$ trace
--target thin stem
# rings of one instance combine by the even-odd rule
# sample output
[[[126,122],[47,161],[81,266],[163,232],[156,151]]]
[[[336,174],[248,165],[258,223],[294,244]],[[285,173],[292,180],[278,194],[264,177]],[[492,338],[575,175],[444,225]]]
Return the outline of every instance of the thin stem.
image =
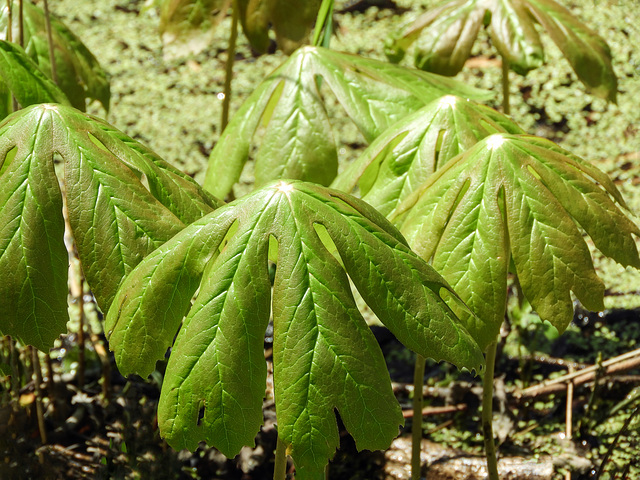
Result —
[[[423,388],[424,373],[426,362],[426,358],[418,354],[416,360],[414,370],[413,414],[412,438],[411,477],[412,480],[419,480],[421,475],[421,461],[420,457],[422,437],[422,428]]]
[[[503,113],[509,116],[510,112],[510,94],[509,67],[509,63],[506,58],[502,57],[502,80],[503,100],[502,104],[503,108]]]
[[[286,476],[287,457],[286,452],[286,446],[278,435],[275,455],[274,480],[285,480]]]
[[[7,8],[7,30],[6,39],[8,42],[12,42],[12,24],[13,20],[12,15],[12,0],[6,0]]]
[[[228,123],[231,92],[233,72],[233,68],[235,57],[236,43],[238,26],[238,13],[239,9],[237,0],[234,0],[232,12],[232,22],[226,61],[225,72],[224,94],[222,115],[221,122],[221,134],[224,130]]]
[[[497,462],[497,458],[492,425],[493,417],[493,386],[494,374],[497,346],[497,340],[488,346],[486,356],[486,370],[484,374],[483,381],[482,412],[482,425],[487,463],[488,475],[489,480],[499,480]]]
[[[42,377],[41,364],[39,358],[37,349],[33,347],[29,347],[32,356],[33,372],[33,376],[35,388],[35,396],[36,412],[39,431],[42,444],[47,444],[47,437],[44,416],[44,408],[42,398],[42,391],[41,387],[42,383]]]
[[[330,43],[330,39],[332,32],[332,20],[334,4],[334,0],[323,0],[321,5],[319,11],[316,21],[312,44],[315,46],[323,46],[328,49]]]
[[[44,0],[44,5],[45,24],[47,36],[49,52],[49,56],[51,68],[51,73],[53,82],[57,84],[58,82],[56,63],[55,59],[50,16],[48,5],[48,0]]]
[[[24,25],[23,8],[23,4],[22,0],[19,0],[18,4],[19,6],[19,13],[18,18],[19,16],[18,33],[19,33],[18,40],[18,44],[22,47],[24,47]]]

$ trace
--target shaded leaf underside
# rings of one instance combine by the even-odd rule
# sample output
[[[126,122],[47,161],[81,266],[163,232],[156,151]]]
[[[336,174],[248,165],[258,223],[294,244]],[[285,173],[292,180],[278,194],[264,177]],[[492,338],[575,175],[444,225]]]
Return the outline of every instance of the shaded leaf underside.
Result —
[[[187,314],[172,349],[159,405],[159,423],[162,435],[176,448],[194,448],[203,439],[230,457],[252,441],[261,424],[266,375],[263,347],[264,334],[270,314],[271,290],[268,274],[268,239],[273,236],[279,244],[273,296],[274,342],[274,385],[279,434],[291,450],[299,478],[323,478],[323,468],[340,443],[333,409],[337,409],[359,448],[385,448],[396,435],[402,420],[379,347],[355,305],[344,269],[318,235],[313,224],[324,225],[347,272],[365,300],[401,341],[425,355],[478,370],[483,360],[477,347],[438,294],[447,285],[427,264],[410,252],[397,232],[371,206],[345,195],[301,182],[271,184],[193,223],[146,258],[125,281],[106,320],[110,344],[122,373],[149,374],[171,344],[182,318]],[[198,291],[192,307],[189,299]]]
[[[596,274],[579,226],[588,233],[602,252],[624,265],[640,266],[640,262],[633,235],[640,235],[640,230],[618,207],[624,203],[615,187],[605,174],[546,140],[522,135],[499,134],[490,136],[446,165],[429,179],[418,193],[406,201],[397,220],[412,247],[449,281],[456,291],[478,316],[467,323],[467,328],[483,348],[494,340],[502,323],[506,304],[506,285],[509,260],[512,256],[524,294],[543,320],[547,320],[562,332],[572,319],[571,291],[590,310],[603,310],[604,287]]]
[[[3,270],[12,273],[0,283],[0,304],[1,330],[43,350],[51,347],[55,338],[64,331],[67,319],[67,255],[64,240],[63,198],[85,276],[95,295],[101,309],[107,310],[122,278],[146,255],[184,227],[184,222],[191,222],[220,205],[188,177],[103,121],[64,106],[44,104],[24,109],[8,117],[0,127],[0,259]],[[64,163],[64,191],[60,189],[53,164],[58,155]],[[143,174],[147,174],[153,195],[140,181]]]

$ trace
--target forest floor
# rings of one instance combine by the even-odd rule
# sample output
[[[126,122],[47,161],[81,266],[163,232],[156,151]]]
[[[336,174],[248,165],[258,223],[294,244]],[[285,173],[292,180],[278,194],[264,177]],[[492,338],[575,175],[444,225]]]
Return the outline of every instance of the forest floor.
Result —
[[[496,431],[501,456],[527,459],[539,467],[538,473],[519,470],[520,478],[566,478],[569,471],[574,479],[592,479],[615,442],[602,478],[640,478],[640,421],[632,421],[640,402],[640,369],[627,369],[607,376],[601,367],[592,379],[576,386],[570,397],[572,438],[566,435],[567,385],[523,395],[527,388],[583,367],[597,365],[640,346],[640,274],[600,258],[595,251],[597,269],[607,287],[606,312],[590,313],[577,306],[573,324],[560,338],[526,307],[519,308],[514,299],[509,320],[505,325],[497,369]],[[0,479],[44,478],[263,479],[272,477],[275,437],[273,399],[265,400],[265,424],[252,448],[246,447],[236,459],[228,460],[215,450],[202,445],[196,452],[175,452],[159,438],[155,416],[163,365],[147,380],[121,377],[105,350],[99,315],[92,309],[89,294],[86,313],[91,334],[81,362],[77,333],[67,334],[51,352],[52,381],[47,392],[46,443],[42,441],[36,420],[35,385],[28,377],[32,355],[25,349],[13,353],[15,362],[25,366],[12,380],[19,381],[19,396],[12,399],[3,381],[0,415]],[[112,103],[106,120],[201,181],[219,132],[229,20],[220,25],[213,45],[196,55],[166,60],[157,30],[159,13],[138,0],[56,1],[50,7],[90,48],[111,77]],[[617,106],[588,95],[556,48],[546,39],[548,64],[524,77],[512,74],[513,117],[530,133],[546,137],[597,165],[612,177],[634,212],[640,212],[640,93],[640,7],[636,0],[563,0],[563,4],[603,36],[611,46],[620,86]],[[422,425],[431,468],[428,478],[475,478],[449,472],[434,473],[451,458],[471,459],[482,453],[478,380],[447,365],[429,363],[425,374],[426,410]],[[376,8],[336,14],[337,28],[332,48],[382,59],[382,42],[388,33],[436,2],[396,0],[397,9]],[[348,434],[343,435],[340,450],[330,466],[330,479],[399,479],[406,478],[406,449],[400,441],[389,452],[357,452]],[[399,344],[383,327],[372,327],[384,352],[399,400],[408,413],[403,437],[411,431],[410,403],[414,355]],[[231,108],[232,114],[268,72],[284,60],[283,54],[255,56],[241,37],[236,60]],[[496,91],[493,107],[500,104],[500,64],[485,34],[480,37],[472,61],[460,77],[470,84]],[[350,161],[365,147],[365,140],[338,109],[331,112],[342,162]],[[252,185],[249,167],[236,194],[241,194]],[[90,112],[104,116],[98,105],[91,105]],[[12,348],[4,339],[2,352]],[[541,471],[550,464],[551,474]]]

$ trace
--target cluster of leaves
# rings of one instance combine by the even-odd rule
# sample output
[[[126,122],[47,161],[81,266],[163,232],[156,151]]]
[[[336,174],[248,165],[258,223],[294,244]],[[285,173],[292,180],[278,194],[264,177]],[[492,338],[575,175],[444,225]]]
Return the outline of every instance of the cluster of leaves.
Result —
[[[259,53],[266,53],[271,41],[269,35],[270,26],[274,31],[276,43],[288,55],[305,43],[318,13],[321,0],[308,0],[301,2],[290,0],[160,0],[160,31],[165,47],[165,54],[172,56],[183,56],[188,53],[198,53],[212,43],[216,27],[226,15],[230,6],[235,9],[241,23],[244,33],[252,47]]]
[[[36,78],[44,75],[51,79],[53,66],[51,65],[45,15],[43,10],[29,2],[22,2],[23,14],[23,24],[17,14],[18,2],[11,2],[11,6],[4,4],[0,11],[0,40],[6,41],[11,38],[15,43],[22,37],[24,52],[33,62],[28,64],[19,52],[21,48],[14,44],[10,47],[3,46],[5,62],[11,62],[10,67],[3,70],[3,81],[29,85],[23,88],[32,90],[41,88],[40,97],[30,96],[24,99],[29,103],[20,103],[23,107],[38,103],[54,102],[59,103],[69,103],[80,111],[85,111],[87,99],[98,100],[108,112],[110,97],[110,87],[106,74],[94,56],[75,34],[68,29],[63,23],[54,17],[50,18],[51,28],[51,36],[56,73],[56,84],[69,101],[61,100],[59,92],[50,85],[46,87],[32,87],[25,77],[15,78],[13,71],[20,72],[27,68]],[[17,92],[13,89],[0,88],[2,106],[9,105],[11,92]],[[11,16],[11,29],[9,29],[9,7],[14,12]],[[7,115],[8,110],[0,110],[0,114]],[[46,89],[47,98],[43,98]]]
[[[611,64],[611,52],[605,41],[594,31],[575,18],[568,10],[552,0],[450,0],[425,13],[399,33],[391,36],[386,43],[386,55],[393,61],[400,61],[413,43],[417,42],[414,52],[416,67],[445,75],[455,75],[460,71],[471,54],[471,50],[481,27],[488,26],[491,39],[498,52],[511,69],[523,75],[542,64],[544,57],[542,43],[535,25],[539,24],[565,55],[578,77],[593,94],[616,102],[617,80]]]
[[[572,315],[571,291],[589,308],[601,310],[604,287],[596,275],[580,227],[603,253],[625,265],[640,266],[634,238],[640,231],[622,210],[626,205],[610,179],[589,164],[545,140],[526,135],[510,119],[465,98],[482,94],[442,77],[315,47],[300,48],[258,87],[231,122],[212,153],[205,186],[223,198],[238,179],[257,135],[263,140],[256,157],[256,192],[225,205],[143,146],[97,118],[82,113],[67,104],[37,106],[13,113],[0,126],[0,270],[8,272],[0,285],[0,330],[45,350],[65,327],[68,258],[62,239],[65,228],[64,208],[88,282],[106,316],[106,333],[121,372],[147,375],[172,347],[157,414],[161,432],[175,448],[195,448],[203,439],[230,457],[252,441],[261,424],[266,375],[263,340],[271,314],[274,322],[274,381],[279,434],[295,461],[299,478],[320,478],[339,441],[334,411],[338,411],[359,448],[387,448],[403,419],[391,389],[382,354],[352,298],[351,284],[396,337],[419,354],[478,371],[483,367],[483,350],[494,341],[505,313],[507,272],[512,265],[527,298],[542,317],[563,331]],[[322,96],[330,89],[371,146],[337,180],[337,153]],[[241,22],[263,43],[267,24],[286,2],[239,2]],[[21,91],[19,70],[6,83],[27,100],[60,94],[42,74]],[[229,2],[177,2],[167,2],[188,20]],[[14,60],[28,71],[35,63],[23,52],[5,41],[0,70]],[[321,185],[350,191],[357,185],[366,202]],[[62,159],[64,178],[58,178],[54,164]],[[274,283],[269,278],[269,261],[277,265]]]

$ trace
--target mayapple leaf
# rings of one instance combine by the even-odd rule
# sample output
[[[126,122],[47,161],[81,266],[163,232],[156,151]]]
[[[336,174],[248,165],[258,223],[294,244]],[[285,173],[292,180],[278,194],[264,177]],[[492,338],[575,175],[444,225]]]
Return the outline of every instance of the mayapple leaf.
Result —
[[[481,24],[487,24],[492,41],[499,53],[508,63],[510,68],[522,75],[542,65],[544,58],[543,47],[535,23],[540,24],[566,57],[579,78],[593,94],[615,102],[617,89],[617,80],[611,64],[611,52],[605,41],[594,31],[583,24],[566,9],[552,0],[450,0],[423,14],[399,33],[393,33],[385,43],[385,52],[391,61],[399,62],[411,45],[415,43],[415,66],[424,70],[446,75],[455,75],[461,70],[469,56]]]
[[[422,15],[398,35],[391,36],[385,43],[385,53],[390,60],[397,63],[404,57],[408,48],[417,41],[415,49],[415,66],[420,69],[450,76],[456,75],[460,71],[471,54],[471,49],[483,24],[484,16],[484,10],[476,7],[477,0],[456,0],[438,6]]]
[[[74,107],[84,111],[86,107],[86,98],[98,100],[108,112],[110,97],[110,89],[107,76],[96,59],[82,42],[58,19],[51,17],[52,37],[57,74],[57,84],[67,97]],[[24,38],[24,49],[27,54],[38,66],[43,73],[51,78],[52,73],[44,13],[41,8],[29,2],[23,2],[23,9],[24,21],[22,26]],[[1,40],[7,40],[8,10],[6,3],[0,9],[0,36]],[[12,19],[12,38],[17,40],[19,32],[19,16],[14,12]],[[17,2],[12,2],[13,12],[18,11]]]
[[[66,105],[70,105],[69,101],[66,96],[47,76],[43,74],[35,63],[27,56],[22,48],[15,44],[0,40],[0,77],[8,88],[7,94],[12,93],[20,105],[24,107],[40,103],[58,103]]]
[[[270,7],[270,17],[276,36],[276,41],[279,47],[287,54],[291,54],[299,47],[307,42],[311,29],[316,19],[322,0],[308,0],[301,2],[298,0],[268,0]]]
[[[531,14],[542,26],[566,57],[579,78],[587,87],[592,94],[616,103],[617,87],[617,79],[612,66],[612,58],[610,49],[605,40],[594,31],[579,21],[565,8],[551,0],[528,0],[527,6]]]
[[[43,350],[51,347],[55,338],[64,330],[67,319],[67,280],[68,259],[63,240],[64,228],[63,203],[66,203],[69,221],[86,277],[102,310],[107,310],[121,280],[142,258],[183,228],[185,224],[201,217],[221,205],[188,177],[163,161],[150,151],[101,120],[67,106],[44,104],[26,108],[9,116],[0,126],[0,270],[7,273],[0,285],[0,332],[12,335]],[[64,164],[64,178],[59,181],[53,167],[59,155]],[[142,183],[143,174],[149,185],[149,191]]]
[[[199,53],[212,43],[214,36],[215,27],[224,19],[231,4],[231,0],[162,0],[160,7],[160,22],[159,31],[162,38],[165,58],[174,58],[186,55]]]
[[[259,53],[266,53],[270,44],[269,33],[270,15],[269,0],[238,0],[237,5],[239,9],[239,19],[244,33],[252,47]]]
[[[432,173],[452,158],[466,150],[483,138],[495,133],[524,133],[512,120],[492,109],[472,101],[452,96],[446,96],[430,103],[416,112],[395,123],[372,142],[370,146],[334,180],[331,187],[349,192],[358,184],[361,198],[386,216],[392,215],[399,204],[423,184]]]
[[[590,254],[579,226],[589,235],[598,249],[621,264],[640,267],[640,261],[633,236],[640,236],[640,230],[621,209],[625,204],[613,183],[605,174],[583,160],[570,154],[548,140],[526,135],[495,134],[486,138],[436,171],[419,190],[398,207],[397,222],[414,250],[433,265],[451,284],[461,297],[477,315],[465,325],[483,349],[495,340],[504,318],[509,262],[512,257],[523,293],[543,320],[547,320],[562,333],[573,317],[572,291],[588,310],[603,310],[604,287],[595,272]]]
[[[318,85],[318,76],[334,95],[367,140],[371,141],[391,124],[436,98],[450,93],[469,98],[486,98],[485,94],[452,80],[423,72],[318,47],[304,47],[299,49],[282,65],[261,83],[233,117],[212,152],[204,186],[218,197],[225,197],[239,179],[250,152],[253,138],[261,126],[265,126],[262,142],[256,154],[256,185],[262,185],[279,178],[293,178],[328,185],[337,174],[337,151],[330,124],[325,109],[323,96]]]
[[[143,260],[123,283],[106,318],[105,329],[120,372],[148,375],[172,345],[158,408],[158,421],[161,434],[172,447],[195,449],[202,440],[232,458],[243,445],[251,445],[262,422],[262,400],[265,394],[266,371],[263,341],[272,305],[274,328],[274,382],[278,432],[296,463],[297,479],[321,478],[326,464],[340,442],[334,413],[336,409],[360,449],[385,449],[397,434],[403,417],[392,392],[382,353],[356,306],[351,293],[349,277],[374,312],[402,342],[423,355],[479,371],[484,360],[480,351],[441,296],[458,297],[431,267],[412,252],[396,229],[368,204],[337,191],[298,181],[281,181],[266,186],[194,222]],[[277,267],[272,290],[268,272],[269,244],[272,238],[278,243]]]

